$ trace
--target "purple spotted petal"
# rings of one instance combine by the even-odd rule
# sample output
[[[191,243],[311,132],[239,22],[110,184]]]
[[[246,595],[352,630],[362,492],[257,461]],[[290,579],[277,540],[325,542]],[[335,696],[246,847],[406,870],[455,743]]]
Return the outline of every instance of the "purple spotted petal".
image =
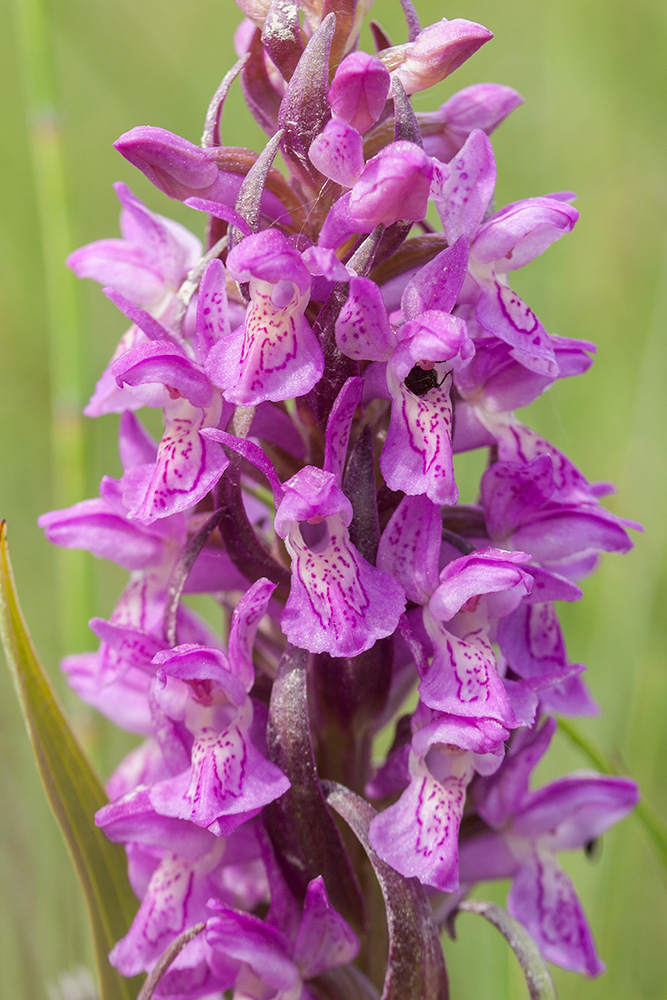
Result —
[[[507,463],[494,463],[484,474],[481,481],[481,496],[490,537],[494,539],[507,538],[521,525],[547,504],[554,492],[553,465],[548,455],[542,455],[525,464]]]
[[[151,804],[159,814],[188,820],[222,837],[229,836],[239,825],[258,813],[265,805],[282,795],[289,787],[289,782],[279,769],[260,754],[250,740],[247,732],[252,716],[249,701],[232,724],[220,733],[204,730],[196,738],[192,748],[192,764],[190,770],[175,777],[155,784],[150,791]]]
[[[462,235],[473,239],[481,223],[494,191],[496,179],[496,166],[490,141],[483,131],[474,130],[462,149],[443,171],[441,182],[436,184],[433,197],[441,219],[445,235],[451,246]]]
[[[350,282],[348,296],[335,322],[336,343],[341,353],[355,360],[371,360],[384,361],[389,358],[395,346],[396,338],[391,329],[381,292],[375,282],[365,277],[354,277]]]
[[[458,498],[458,490],[455,482],[451,442],[453,411],[450,395],[451,377],[448,373],[467,363],[474,351],[464,321],[435,310],[424,313],[401,328],[399,345],[388,364],[387,381],[392,397],[392,406],[390,426],[380,460],[380,465],[388,487],[413,495],[426,493],[433,502],[441,504],[455,504]],[[420,368],[435,375],[435,386],[415,384],[410,379]]]
[[[232,615],[229,639],[229,660],[233,671],[243,683],[246,690],[249,691],[254,681],[254,668],[252,658],[252,647],[260,620],[266,613],[268,604],[276,585],[265,578],[259,578],[240,599]]]
[[[425,624],[435,650],[431,666],[419,686],[420,699],[427,705],[439,711],[469,718],[492,718],[506,728],[513,728],[517,723],[506,691],[497,671],[496,661],[492,646],[481,630],[474,631],[460,638],[447,631],[440,622],[425,613]]]
[[[453,245],[440,252],[435,258],[419,270],[406,286],[401,301],[401,310],[406,320],[415,319],[428,310],[438,310],[445,313],[450,313],[457,301],[466,274],[468,262],[468,242],[466,236],[460,236]]]
[[[522,677],[536,677],[564,670],[566,666],[566,650],[556,610],[552,602],[520,605],[515,612],[499,622],[498,637],[501,650],[515,673]]]
[[[215,426],[220,412],[195,408],[185,398],[174,402],[165,413],[165,431],[161,441],[155,466],[137,466],[127,471],[123,478],[123,500],[131,516],[143,524],[150,524],[157,519],[188,509],[204,497],[218,480],[229,463],[223,449],[217,442],[204,439],[199,433],[204,427]]]
[[[206,902],[218,889],[209,874],[216,861],[208,855],[192,861],[174,854],[167,854],[152,875],[139,910],[127,935],[119,941],[110,954],[110,961],[123,975],[132,976],[151,968],[169,944],[190,926],[208,917]],[[224,844],[214,846],[215,853],[221,856]]]
[[[442,516],[438,506],[425,496],[404,497],[389,522],[380,540],[377,562],[379,567],[396,578],[404,588],[408,599],[418,604],[426,604],[439,584],[438,563],[442,537]]]
[[[559,370],[554,351],[549,336],[537,317],[515,291],[499,281],[483,283],[476,311],[476,319],[484,329],[520,352],[520,361],[530,370],[552,378],[558,375]]]
[[[352,516],[351,505],[336,482],[335,475],[307,466],[284,484],[285,493],[276,513],[275,530],[283,538],[292,560],[292,580],[290,594],[281,619],[282,628],[291,643],[301,648],[317,652],[325,651],[335,656],[354,656],[373,645],[376,640],[394,632],[405,606],[404,590],[399,583],[366,561],[351,543],[347,528]]]
[[[434,502],[440,504],[455,504],[458,499],[458,489],[455,482],[451,442],[453,411],[450,396],[451,377],[447,377],[442,386],[433,387],[424,397],[418,397],[403,384],[393,383],[391,420],[380,462],[383,475],[390,489],[402,491],[410,495],[425,494]]]
[[[474,349],[462,320],[444,313],[432,311],[405,325],[401,331],[401,342],[388,363],[387,380],[392,397],[391,421],[380,460],[380,467],[389,488],[413,495],[425,492],[434,503],[455,504],[458,498],[451,444],[452,426],[451,378],[447,374],[447,363],[451,361],[450,370],[470,357]],[[433,369],[438,362],[436,382],[443,380],[445,384],[415,389],[408,378],[414,368]]]
[[[281,619],[281,625],[288,640],[295,645],[313,652],[327,652],[333,656],[355,656],[372,646],[378,639],[393,634],[405,605],[404,590],[396,580],[367,562],[350,542],[348,532],[340,516],[331,516],[317,524],[302,522],[291,530],[285,541],[292,558],[292,581],[290,594]]]
[[[411,783],[395,804],[386,809],[373,819],[370,829],[370,843],[380,857],[407,878],[416,877],[421,882],[445,892],[454,892],[459,888],[458,867],[458,832],[465,802],[465,789],[473,774],[472,753],[461,752],[449,756],[455,761],[450,774],[437,781],[424,764],[415,766]]]
[[[196,327],[201,358],[205,359],[213,345],[230,333],[229,309],[225,284],[225,271],[224,266],[220,260],[216,258],[208,264],[201,281],[197,309]]]
[[[321,133],[316,136],[308,152],[311,163],[325,176],[344,187],[351,188],[364,169],[363,143],[358,131],[341,118],[333,118],[326,125]]]
[[[329,969],[352,962],[359,950],[359,940],[347,923],[332,906],[328,898],[323,880],[321,876],[309,882],[304,903],[303,914],[294,945],[294,958],[304,978],[310,979]]]
[[[528,199],[508,205],[481,226],[471,246],[471,258],[482,263],[495,262],[496,273],[513,270],[523,266],[545,251],[553,242],[572,230],[579,214],[575,208],[555,198],[544,197]]]
[[[508,898],[509,913],[525,925],[546,959],[565,968],[591,976],[599,975],[605,969],[598,956],[588,923],[571,881],[550,851],[534,849],[528,857],[523,857],[521,866],[513,881]]]

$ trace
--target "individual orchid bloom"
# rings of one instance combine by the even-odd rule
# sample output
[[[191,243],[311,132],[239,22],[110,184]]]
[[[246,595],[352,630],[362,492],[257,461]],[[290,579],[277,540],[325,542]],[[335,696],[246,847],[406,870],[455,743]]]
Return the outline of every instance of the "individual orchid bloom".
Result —
[[[80,248],[68,257],[68,264],[78,277],[90,277],[136,304],[141,305],[164,324],[170,324],[177,293],[190,268],[195,265],[201,254],[201,242],[186,229],[175,222],[153,213],[121,182],[114,186],[122,207],[120,222],[122,238],[97,241]],[[98,382],[94,393],[84,412],[89,416],[138,408],[142,405],[159,405],[162,396],[156,386],[131,389],[118,386],[110,370],[114,362],[129,350],[146,341],[146,334],[134,323],[123,336],[108,366]]]
[[[557,851],[581,848],[601,835],[635,806],[638,797],[636,784],[629,779],[590,772],[579,772],[564,777],[536,791],[529,791],[530,774],[545,752],[556,728],[556,720],[548,719],[541,728],[522,736],[497,773],[476,786],[476,802],[479,813],[490,830],[462,843],[460,858],[462,882],[470,883],[490,878],[513,878],[508,900],[509,913],[526,926],[545,958],[568,969],[593,976],[605,968],[597,955],[591,932],[571,881],[559,865],[556,857]]]
[[[171,722],[171,730],[192,743],[189,764],[182,772],[154,784],[149,795],[151,804],[158,814],[187,820],[221,837],[227,836],[262,809],[265,804],[281,796],[289,786],[289,781],[278,768],[267,760],[255,744],[254,707],[241,682],[229,668],[229,662],[220,650],[186,644],[156,654],[154,661],[157,667],[155,698],[157,708]]]
[[[335,202],[323,225],[318,242],[323,247],[337,247],[355,233],[369,233],[378,225],[389,226],[400,220],[416,222],[422,221],[426,214],[433,172],[432,162],[417,143],[401,140],[389,144],[368,161],[349,192]]]
[[[557,495],[553,460],[550,454],[542,454],[527,463],[499,462],[488,469],[481,480],[481,497],[489,537],[496,543],[511,549],[520,549],[529,553],[538,564],[575,579],[591,569],[601,551],[627,552],[633,546],[625,527],[640,527],[632,522],[623,522],[596,504],[560,502]]]
[[[308,986],[308,981],[331,969],[350,963],[359,951],[359,941],[347,922],[331,907],[321,875],[308,884],[301,918],[293,940],[281,929],[254,915],[226,907],[212,900],[213,916],[209,917],[206,929],[206,942],[210,950],[210,961],[215,970],[219,962],[226,971],[230,960],[240,964],[234,983],[233,1000],[260,1000],[269,996],[275,1000],[316,1000],[317,995]]]
[[[350,540],[348,527],[352,519],[352,506],[340,485],[352,417],[361,393],[360,379],[351,379],[345,384],[335,403],[327,425],[327,444],[324,470],[307,465],[282,486],[283,494],[276,512],[275,526],[277,534],[283,539],[292,561],[292,578],[290,594],[280,621],[288,641],[299,647],[336,656],[354,656],[369,648],[379,639],[392,634],[405,607],[404,590],[397,581],[365,560]]]
[[[387,101],[390,85],[390,76],[382,61],[376,57],[360,51],[355,51],[346,56],[336,69],[329,91],[328,99],[333,115],[344,120],[361,135],[378,121]]]
[[[424,703],[435,709],[465,717],[494,719],[508,729],[518,725],[507,691],[498,673],[497,662],[491,643],[491,624],[514,610],[532,589],[532,577],[520,566],[530,558],[527,554],[490,548],[480,550],[449,562],[440,573],[440,582],[424,611],[424,625],[433,645],[433,659],[419,686],[420,697]]]
[[[78,277],[92,278],[105,286],[111,286],[129,299],[150,309],[153,315],[161,317],[189,271],[201,256],[201,242],[180,224],[151,212],[125,184],[118,182],[114,187],[122,207],[120,218],[121,238],[95,241],[73,252],[67,259],[68,265]]]
[[[436,503],[455,504],[459,496],[454,476],[452,445],[453,408],[450,393],[453,372],[467,363],[475,350],[462,320],[437,310],[429,310],[399,328],[396,348],[387,365],[387,384],[392,397],[391,420],[380,461],[382,472],[389,487],[412,495],[424,493]]]
[[[171,198],[182,201],[192,197],[202,198],[225,205],[233,207],[237,199],[243,178],[242,174],[219,167],[212,153],[166,130],[150,126],[139,126],[120,136],[113,145],[127,160],[143,172],[152,183]],[[273,220],[289,221],[289,214],[276,196],[267,191],[262,198],[262,210]]]
[[[425,153],[446,163],[453,159],[464,145],[473,130],[480,129],[488,135],[517,107],[523,103],[523,98],[513,88],[496,84],[474,84],[455,93],[435,112],[420,112],[417,116],[424,142]]]
[[[516,423],[510,412],[526,406],[537,398],[555,382],[553,377],[529,370],[516,359],[511,347],[499,340],[477,352],[469,365],[456,373],[455,384],[460,398],[458,406],[454,440],[454,451],[461,451],[501,443],[506,422]],[[570,340],[552,335],[551,340],[559,370],[558,379],[585,373],[592,364],[595,345],[587,341]],[[463,314],[469,328],[474,328],[474,316],[464,309]]]
[[[259,842],[251,824],[247,824],[230,838],[220,838],[183,820],[161,817],[150,809],[145,790],[139,789],[129,798],[134,800],[130,810],[123,803],[106,806],[96,815],[96,821],[111,839],[126,843],[132,885],[142,903],[127,935],[118,942],[110,957],[111,962],[126,976],[150,970],[166,948],[185,930],[209,916],[208,901],[213,897],[229,905],[254,906],[266,896],[267,884],[262,864]],[[193,942],[181,955],[172,968],[184,977],[184,970],[197,970],[199,976],[205,976],[206,958],[204,944]]]
[[[119,385],[155,384],[164,386],[166,397],[163,407],[165,428],[154,462],[138,465],[127,471],[123,478],[123,501],[131,517],[146,524],[188,509],[205,496],[218,480],[228,465],[228,460],[218,444],[201,436],[200,430],[217,426],[222,414],[223,401],[200,367],[188,354],[185,348],[165,340],[153,340],[138,346],[125,354],[114,363],[112,371]]]
[[[449,243],[464,233],[470,240],[470,274],[477,287],[475,317],[483,329],[512,347],[518,360],[528,368],[538,373],[554,377],[558,374],[553,345],[538,318],[508,285],[507,273],[537,257],[553,242],[572,229],[578,217],[578,211],[566,202],[571,194],[529,199],[510,204],[485,222],[484,217],[495,187],[496,167],[489,139],[483,131],[477,129],[472,132],[463,147],[447,166],[443,165],[437,170],[433,194]]]
[[[539,321],[528,307],[508,285],[507,274],[538,256],[553,242],[572,230],[579,212],[566,202],[572,196],[567,193],[561,196],[533,198],[508,205],[481,226],[471,245],[470,269],[481,290],[475,316],[484,329],[508,343],[518,352],[522,363],[536,371],[550,373],[557,371],[553,346]]]
[[[424,636],[417,665],[421,678],[418,690],[421,702],[433,709],[463,718],[493,720],[508,730],[520,724],[501,676],[492,644],[492,629],[497,621],[515,610],[531,590],[534,578],[520,566],[530,559],[527,554],[485,548],[451,560],[440,570],[442,539],[442,518],[437,506],[426,497],[406,496],[393,515],[382,538],[378,554],[378,565],[401,581],[409,599],[422,607]],[[430,665],[426,655],[433,655]]]
[[[416,877],[424,884],[446,893],[459,890],[458,863],[459,828],[466,799],[466,790],[475,772],[490,775],[500,766],[504,753],[504,742],[509,736],[508,730],[489,719],[472,720],[430,711],[422,705],[413,718],[413,734],[408,760],[409,784],[396,803],[381,811],[370,824],[370,842],[380,857],[407,878]]]
[[[405,603],[402,587],[393,579],[366,561],[350,541],[348,527],[352,518],[352,507],[333,474],[313,467],[305,467],[283,485],[284,497],[276,513],[276,531],[284,540],[292,561],[292,581],[290,593],[280,623],[289,641],[313,652],[327,652],[333,656],[355,656],[372,646],[378,639],[393,633]]]
[[[420,31],[414,41],[381,51],[379,57],[385,65],[401,82],[408,95],[424,90],[445,79],[477,51],[482,45],[493,37],[492,33],[480,24],[459,18],[451,20],[444,19]]]
[[[240,282],[249,282],[250,302],[243,325],[217,342],[209,353],[206,368],[211,382],[220,388],[225,399],[238,405],[255,405],[267,400],[280,400],[307,393],[321,377],[324,363],[321,347],[304,314],[310,291],[310,275],[299,254],[278,230],[266,230],[242,240],[229,255],[227,265],[230,274]]]

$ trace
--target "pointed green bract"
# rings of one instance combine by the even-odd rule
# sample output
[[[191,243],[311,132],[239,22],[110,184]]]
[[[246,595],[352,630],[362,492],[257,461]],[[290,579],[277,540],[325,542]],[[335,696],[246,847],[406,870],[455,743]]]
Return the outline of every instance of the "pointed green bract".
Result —
[[[0,634],[25,719],[40,774],[47,796],[68,848],[83,892],[90,922],[101,1000],[131,1000],[138,992],[138,981],[125,979],[108,963],[108,954],[114,944],[126,931],[136,911],[137,902],[127,880],[125,853],[119,845],[110,842],[94,824],[94,814],[107,800],[104,790],[68,722],[34,649],[19,606],[8,552],[5,521],[0,523]]]

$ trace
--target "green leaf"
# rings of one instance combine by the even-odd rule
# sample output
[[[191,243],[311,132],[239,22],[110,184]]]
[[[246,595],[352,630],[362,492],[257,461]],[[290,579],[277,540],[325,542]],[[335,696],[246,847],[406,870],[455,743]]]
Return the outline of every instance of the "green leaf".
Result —
[[[71,728],[35,652],[19,606],[7,547],[5,522],[0,520],[0,634],[26,723],[41,778],[50,804],[65,840],[83,892],[91,928],[101,1000],[132,1000],[137,994],[141,981],[124,979],[108,962],[108,953],[117,940],[125,934],[136,912],[137,902],[127,880],[125,853],[121,846],[110,842],[94,823],[94,813],[108,801],[104,790]]]
[[[535,942],[526,929],[515,919],[499,906],[490,902],[466,900],[460,903],[455,914],[461,912],[473,912],[483,917],[496,927],[509,943],[517,958],[525,975],[531,1000],[557,1000],[554,984],[548,968]]]

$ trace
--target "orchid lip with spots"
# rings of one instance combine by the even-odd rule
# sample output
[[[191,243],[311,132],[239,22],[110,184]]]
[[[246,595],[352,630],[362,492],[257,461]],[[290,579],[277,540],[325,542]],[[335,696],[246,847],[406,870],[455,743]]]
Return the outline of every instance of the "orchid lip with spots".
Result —
[[[62,667],[80,696],[137,737],[137,745],[109,780],[110,801],[95,818],[108,837],[125,845],[138,914],[109,957],[124,976],[160,971],[155,997],[309,1000],[447,999],[447,972],[440,934],[469,890],[493,878],[511,879],[507,908],[536,942],[531,956],[509,935],[532,976],[542,976],[544,960],[589,976],[604,969],[581,904],[557,857],[598,837],[634,807],[638,789],[630,779],[587,772],[565,776],[533,791],[529,781],[561,717],[597,712],[580,664],[569,660],[558,603],[577,601],[602,552],[627,552],[636,526],[602,507],[607,485],[591,483],[562,452],[516,416],[515,411],[590,366],[595,345],[554,335],[512,287],[512,275],[572,230],[579,216],[569,191],[493,206],[498,169],[490,135],[523,100],[511,87],[487,83],[456,90],[454,71],[493,37],[485,26],[459,18],[422,27],[411,0],[401,0],[406,34],[394,42],[374,23],[375,53],[360,50],[360,28],[371,2],[239,0],[238,59],[209,104],[201,146],[158,127],[140,125],[121,136],[115,148],[153,183],[161,213],[167,197],[186,203],[202,239],[145,205],[120,183],[121,238],[100,240],[72,253],[67,262],[77,275],[98,281],[129,324],[85,411],[91,416],[120,412],[121,478],[104,477],[97,497],[40,518],[49,540],[118,562],[131,576],[111,616],[91,620],[99,649],[67,658]],[[229,88],[239,88],[268,142],[258,151],[224,146],[220,125]],[[475,503],[460,502],[456,456],[478,450],[486,459]],[[426,112],[429,88],[446,78],[451,88],[445,103]],[[144,405],[161,413],[163,430],[153,439],[138,413]],[[187,607],[187,593],[208,594],[208,621]]]

